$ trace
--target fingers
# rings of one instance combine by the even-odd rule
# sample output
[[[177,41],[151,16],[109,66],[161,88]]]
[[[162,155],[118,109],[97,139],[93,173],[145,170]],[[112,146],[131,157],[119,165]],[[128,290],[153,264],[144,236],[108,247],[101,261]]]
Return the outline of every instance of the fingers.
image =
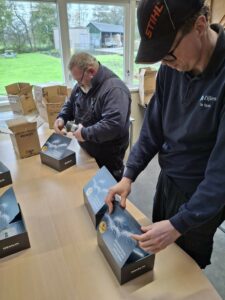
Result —
[[[116,193],[111,190],[110,189],[105,199],[105,203],[108,205],[109,209],[109,214],[111,214],[113,210],[113,203],[115,194]]]
[[[56,133],[64,135],[65,133],[66,132],[62,130],[64,127],[64,121],[61,119],[57,119],[54,124],[54,129]]]
[[[136,234],[132,234],[131,237],[135,240],[139,242],[145,242],[150,240],[151,239],[151,235],[149,233],[145,233],[143,234],[139,234],[141,235]]]

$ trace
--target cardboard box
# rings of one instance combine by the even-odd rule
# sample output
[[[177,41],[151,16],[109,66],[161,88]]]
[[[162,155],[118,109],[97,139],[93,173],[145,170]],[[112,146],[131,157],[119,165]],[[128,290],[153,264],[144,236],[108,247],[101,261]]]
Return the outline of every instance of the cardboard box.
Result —
[[[110,187],[111,187],[117,183],[115,179],[105,166],[103,166],[96,174],[85,186],[83,189],[84,201],[86,207],[93,223],[96,227],[98,225],[107,209],[107,206],[104,201]]]
[[[98,244],[104,255],[111,267],[120,284],[122,284],[143,274],[144,273],[153,269],[155,256],[154,254],[145,252],[145,251],[137,246],[137,242],[133,240],[130,236],[132,233],[141,234],[140,226],[136,220],[125,209],[121,208],[118,202],[115,202],[114,206],[114,210],[112,214],[105,213],[101,221],[98,226],[97,234]]]
[[[68,148],[69,148],[71,141],[71,139],[65,136],[59,134],[53,133],[46,142],[43,146],[40,153],[41,161],[42,163],[47,165],[59,171],[62,171],[76,164],[76,153]]]
[[[52,129],[55,121],[60,111],[68,96],[68,91],[66,86],[56,85],[49,86],[43,85],[39,85],[41,86],[34,86],[34,95],[37,107],[40,115],[45,121],[49,123],[49,128]]]
[[[8,185],[12,183],[12,180],[11,175],[9,170],[1,161],[0,163],[0,188]]]
[[[33,112],[36,111],[36,106],[33,97],[32,90],[33,86],[28,83],[15,83],[5,87],[8,97],[9,102],[12,110],[14,113],[23,114],[28,114]]]
[[[150,68],[140,68],[139,71],[139,94],[140,102],[139,104],[144,107],[146,107],[151,99],[152,96],[155,90],[156,82],[156,77],[157,71]]]
[[[9,188],[4,194],[0,196],[0,258],[7,256],[25,249],[30,248],[30,244],[27,231],[22,213],[19,205],[16,200],[14,192],[12,188]]]
[[[39,154],[40,150],[40,145],[39,138],[37,132],[37,122],[29,122],[24,118],[19,118],[21,119],[10,120],[6,121],[7,124],[11,132],[10,136],[16,153],[20,158],[24,158]]]

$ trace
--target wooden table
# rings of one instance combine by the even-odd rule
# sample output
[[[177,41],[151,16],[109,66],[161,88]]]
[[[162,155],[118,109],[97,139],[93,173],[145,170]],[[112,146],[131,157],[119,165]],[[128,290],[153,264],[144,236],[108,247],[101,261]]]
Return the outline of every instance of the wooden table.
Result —
[[[156,255],[154,272],[149,272],[125,284],[120,286],[111,269],[97,245],[96,233],[87,211],[83,204],[82,188],[91,177],[96,173],[97,167],[93,159],[89,158],[77,145],[78,164],[60,173],[41,164],[38,156],[20,160],[16,159],[9,137],[5,135],[0,135],[0,160],[11,169],[13,180],[13,185],[18,201],[21,205],[28,231],[31,244],[31,248],[0,260],[0,300],[90,300],[104,299],[111,300],[124,299],[173,300],[177,299],[206,300],[221,299],[213,287],[193,260],[178,247],[174,244]],[[150,223],[141,212],[129,202],[128,209],[141,224]],[[39,131],[40,139],[42,144],[51,132],[43,126]],[[2,188],[0,191],[1,195],[7,188]]]

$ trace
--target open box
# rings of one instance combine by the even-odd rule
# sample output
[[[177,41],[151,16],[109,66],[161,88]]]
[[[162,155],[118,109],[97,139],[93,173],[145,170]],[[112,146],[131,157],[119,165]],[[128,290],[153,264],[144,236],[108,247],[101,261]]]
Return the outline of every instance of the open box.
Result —
[[[96,175],[92,177],[90,181],[87,183],[83,189],[84,201],[86,207],[93,223],[96,227],[98,225],[107,209],[107,206],[104,201],[110,187],[111,187],[117,183],[115,179],[104,165],[100,170],[97,171]]]
[[[30,244],[27,231],[21,209],[18,203],[17,203],[13,188],[9,188],[4,194],[0,196],[0,258],[1,258],[28,248],[30,248]]]
[[[98,244],[106,259],[110,265],[120,284],[122,284],[143,274],[144,273],[153,269],[155,257],[154,253],[147,253],[136,244],[138,243],[130,237],[132,233],[137,234],[141,234],[140,225],[126,209],[121,208],[119,202],[115,200],[113,214],[106,212],[98,226],[97,233]]]

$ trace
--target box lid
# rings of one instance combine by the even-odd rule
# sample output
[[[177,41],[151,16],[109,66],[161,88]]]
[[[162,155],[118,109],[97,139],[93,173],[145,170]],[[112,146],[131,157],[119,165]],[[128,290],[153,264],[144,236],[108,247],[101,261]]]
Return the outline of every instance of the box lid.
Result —
[[[111,187],[117,183],[115,179],[105,166],[104,166],[99,170],[97,171],[96,175],[92,177],[92,178],[83,188],[84,192],[88,198],[94,213],[97,214],[101,208],[105,205],[105,201],[104,201],[110,187]]]
[[[42,146],[41,153],[45,154],[58,160],[60,160],[66,157],[71,154],[75,153],[75,152],[69,149],[68,149],[71,143],[72,139],[65,136],[59,134],[53,133],[48,139],[44,145]]]
[[[31,85],[27,85],[29,86],[25,86],[22,88],[21,89],[18,95],[23,95],[32,93],[33,86]]]
[[[0,197],[0,231],[8,227],[8,226],[19,213],[20,211],[13,188],[11,187],[2,195]]]
[[[6,121],[7,124],[9,129],[13,132],[11,133],[18,133],[26,131],[35,130],[37,127],[37,122],[29,122],[24,118],[17,118],[19,119],[10,120]]]
[[[139,254],[141,259],[144,257],[149,255],[148,253],[137,247],[137,242],[130,238],[131,234],[142,234],[139,223],[133,218],[127,210],[121,207],[118,201],[115,201],[113,213],[109,215],[109,213],[105,213],[98,227],[98,230],[106,246],[111,253],[118,266],[123,267],[128,260],[131,255],[134,255],[133,250],[137,258]]]
[[[0,160],[0,174],[4,173],[9,171],[9,170]]]
[[[18,95],[21,91],[22,90],[30,87],[30,84],[28,83],[15,83],[11,84],[7,86],[5,86],[6,91],[8,95]]]

